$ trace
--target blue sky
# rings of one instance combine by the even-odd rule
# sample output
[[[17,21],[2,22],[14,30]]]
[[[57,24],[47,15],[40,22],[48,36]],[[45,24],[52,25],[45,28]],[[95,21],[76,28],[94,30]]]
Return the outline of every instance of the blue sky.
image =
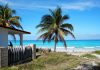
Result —
[[[74,35],[75,33],[76,39],[100,39],[100,0],[0,0],[0,4],[4,4],[8,3],[11,8],[16,10],[17,14],[16,15],[20,16],[22,20],[21,23],[22,27],[23,25],[24,30],[32,32],[31,33],[31,35],[24,35],[24,39],[32,40],[36,40],[39,35],[38,33],[37,35],[38,29],[35,28],[40,22],[42,16],[46,14],[50,14],[49,13],[48,9],[55,9],[57,5],[61,6],[62,10],[63,10],[63,14],[68,14],[70,18],[68,21],[65,22],[71,23],[74,27],[74,33],[73,31]],[[66,39],[72,39],[69,35]]]

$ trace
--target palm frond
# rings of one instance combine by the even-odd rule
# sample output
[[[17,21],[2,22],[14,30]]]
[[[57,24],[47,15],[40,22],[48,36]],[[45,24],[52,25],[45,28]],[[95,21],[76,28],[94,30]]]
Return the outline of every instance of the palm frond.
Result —
[[[42,39],[43,40],[43,44],[44,43],[48,36],[49,35],[47,31],[46,33],[42,34],[38,39]]]
[[[55,15],[54,10],[53,12],[50,8],[49,10],[50,14],[52,17],[53,18],[55,18]]]
[[[69,16],[67,15],[63,15],[65,16],[62,16],[60,23],[62,24],[64,21],[69,19]]]
[[[61,24],[60,28],[61,27],[62,28],[68,29],[72,31],[74,30],[72,24],[67,23],[65,24]]]
[[[39,33],[45,32],[48,31],[48,28],[40,28],[38,32]]]
[[[44,23],[46,24],[40,24],[35,27],[37,28],[41,28],[39,27],[46,28],[51,24]]]
[[[66,37],[69,33],[75,40],[75,37],[73,33],[71,31],[61,28],[61,30],[65,33]]]
[[[10,34],[12,33],[8,34],[11,35],[15,42],[16,42],[16,38],[15,34]]]
[[[10,21],[11,25],[12,26],[16,26],[14,27],[21,28],[23,31],[23,29],[18,20],[14,21]]]
[[[64,44],[65,49],[67,47],[66,42],[64,39],[64,38],[61,32],[59,34],[60,42],[61,40]]]
[[[41,20],[42,25],[43,24],[47,24],[45,23],[49,24],[53,22],[52,16],[50,15],[44,15]]]

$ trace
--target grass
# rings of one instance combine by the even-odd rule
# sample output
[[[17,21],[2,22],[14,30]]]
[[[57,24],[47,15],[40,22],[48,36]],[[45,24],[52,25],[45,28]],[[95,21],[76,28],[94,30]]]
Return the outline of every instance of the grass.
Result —
[[[66,54],[67,53],[60,53],[50,52],[52,53],[44,54],[36,59],[35,59],[32,61],[28,63],[23,64],[10,67],[5,68],[1,68],[0,70],[70,70],[70,69],[75,67],[80,64],[81,60],[80,62],[81,59],[79,57]]]
[[[96,58],[97,57],[91,54],[85,54],[80,57],[92,58]]]
[[[100,55],[100,50],[98,50],[93,53],[98,54]]]

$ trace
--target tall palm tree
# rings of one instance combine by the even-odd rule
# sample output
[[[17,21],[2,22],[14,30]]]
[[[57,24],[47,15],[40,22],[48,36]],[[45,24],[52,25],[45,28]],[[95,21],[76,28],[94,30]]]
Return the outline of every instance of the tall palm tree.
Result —
[[[42,17],[41,22],[39,25],[38,24],[36,28],[40,28],[39,31],[39,32],[43,32],[42,33],[39,38],[43,40],[43,44],[46,40],[49,42],[53,40],[55,42],[54,49],[54,53],[56,50],[56,46],[59,41],[63,42],[63,43],[66,49],[66,46],[67,48],[66,41],[65,42],[64,37],[68,35],[69,34],[74,38],[75,38],[72,32],[73,30],[73,26],[72,25],[68,23],[64,23],[64,21],[69,19],[68,15],[62,15],[62,11],[60,7],[58,7],[54,10],[49,9],[50,13],[51,14],[47,14]]]
[[[7,4],[5,5],[0,5],[0,25],[7,27],[13,28],[16,29],[18,28],[23,29],[22,26],[21,26],[19,21],[20,17],[19,16],[15,16],[16,12],[17,11],[10,9],[12,8],[9,8]],[[9,34],[11,35],[15,38],[13,39],[16,39],[14,34]]]

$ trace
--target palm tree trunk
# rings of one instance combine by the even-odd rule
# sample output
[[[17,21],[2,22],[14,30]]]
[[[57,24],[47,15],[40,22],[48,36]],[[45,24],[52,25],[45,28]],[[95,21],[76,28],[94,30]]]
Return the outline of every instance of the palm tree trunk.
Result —
[[[54,47],[54,52],[56,52],[56,41]]]

